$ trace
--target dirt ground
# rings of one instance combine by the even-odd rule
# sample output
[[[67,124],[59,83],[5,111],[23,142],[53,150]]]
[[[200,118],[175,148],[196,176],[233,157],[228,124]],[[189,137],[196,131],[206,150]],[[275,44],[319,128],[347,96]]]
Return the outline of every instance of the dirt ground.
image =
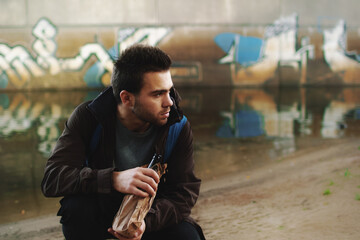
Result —
[[[360,151],[358,142],[349,140],[343,141],[339,140],[330,145],[326,144],[298,152],[285,158],[257,169],[239,174],[228,176],[212,181],[204,182],[201,195],[193,214],[203,227],[208,240],[223,239],[271,239],[275,240],[290,239],[324,239],[328,240],[351,239],[360,239]]]
[[[360,239],[360,156],[359,143],[353,140],[337,140],[329,144],[309,148],[255,169],[203,182],[200,197],[196,206],[193,211],[193,216],[201,225],[208,240],[231,239],[266,239],[277,240],[288,239],[295,240],[302,239],[351,240]],[[0,239],[63,239],[57,217],[52,216],[0,226]]]

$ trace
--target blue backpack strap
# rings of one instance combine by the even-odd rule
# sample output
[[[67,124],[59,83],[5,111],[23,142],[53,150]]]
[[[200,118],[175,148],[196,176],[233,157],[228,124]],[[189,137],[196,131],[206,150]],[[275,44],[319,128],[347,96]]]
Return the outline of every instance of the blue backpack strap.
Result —
[[[100,135],[102,130],[102,127],[100,123],[96,126],[96,127],[94,131],[90,142],[90,146],[89,151],[86,158],[86,162],[85,165],[88,166],[89,166],[89,159],[95,151],[98,145],[100,139]]]
[[[177,141],[179,135],[182,130],[183,127],[187,121],[187,119],[184,115],[180,122],[178,122],[170,126],[166,142],[165,149],[164,158],[164,162],[166,163],[171,154],[174,147]]]

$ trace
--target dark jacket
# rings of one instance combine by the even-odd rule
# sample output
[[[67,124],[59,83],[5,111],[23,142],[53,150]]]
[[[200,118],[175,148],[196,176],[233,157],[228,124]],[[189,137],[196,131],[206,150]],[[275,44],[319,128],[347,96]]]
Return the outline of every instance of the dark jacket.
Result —
[[[46,165],[44,176],[41,186],[45,197],[55,197],[76,194],[91,194],[95,193],[108,194],[115,191],[112,187],[112,172],[114,171],[115,141],[116,102],[110,86],[94,100],[80,105],[73,112],[65,124],[65,128],[56,145]],[[201,181],[194,176],[193,146],[193,137],[189,122],[187,122],[179,135],[178,140],[168,160],[168,171],[160,181],[156,198],[152,207],[145,219],[147,231],[155,231],[172,224],[185,220],[193,222],[189,215],[198,197]],[[175,102],[171,110],[168,123],[160,128],[160,132],[154,151],[164,155],[165,144],[169,126],[182,118],[182,111],[177,107],[180,99],[176,91],[172,90],[170,94]],[[103,127],[97,148],[90,158],[88,167],[85,163],[89,150],[91,136],[99,122]]]

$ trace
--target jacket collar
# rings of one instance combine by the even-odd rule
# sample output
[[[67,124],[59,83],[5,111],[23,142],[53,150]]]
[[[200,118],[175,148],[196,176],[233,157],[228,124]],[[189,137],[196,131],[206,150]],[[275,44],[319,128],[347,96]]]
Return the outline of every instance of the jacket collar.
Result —
[[[179,105],[181,98],[179,94],[174,87],[173,87],[170,92],[170,96],[173,102],[173,106],[171,107],[170,114],[168,121],[168,124],[171,125],[181,120],[183,116],[183,112]]]
[[[103,124],[108,117],[114,114],[114,111],[116,111],[116,101],[113,95],[112,87],[108,87],[103,91],[93,100],[87,105],[87,109],[94,115],[96,119],[99,123]]]

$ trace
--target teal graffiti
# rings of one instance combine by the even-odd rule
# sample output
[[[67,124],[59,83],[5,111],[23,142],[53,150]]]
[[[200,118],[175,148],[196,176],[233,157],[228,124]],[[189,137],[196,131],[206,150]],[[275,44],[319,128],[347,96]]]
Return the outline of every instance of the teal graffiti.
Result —
[[[0,76],[0,89],[3,88],[3,89],[7,87],[8,83],[8,78],[7,76],[3,71]]]
[[[262,39],[254,37],[242,36],[238,34],[230,33],[223,33],[216,36],[214,40],[216,43],[223,51],[229,54],[218,62],[223,63],[231,63],[236,62],[240,64],[245,67],[253,64],[257,62],[261,59],[264,42]]]

